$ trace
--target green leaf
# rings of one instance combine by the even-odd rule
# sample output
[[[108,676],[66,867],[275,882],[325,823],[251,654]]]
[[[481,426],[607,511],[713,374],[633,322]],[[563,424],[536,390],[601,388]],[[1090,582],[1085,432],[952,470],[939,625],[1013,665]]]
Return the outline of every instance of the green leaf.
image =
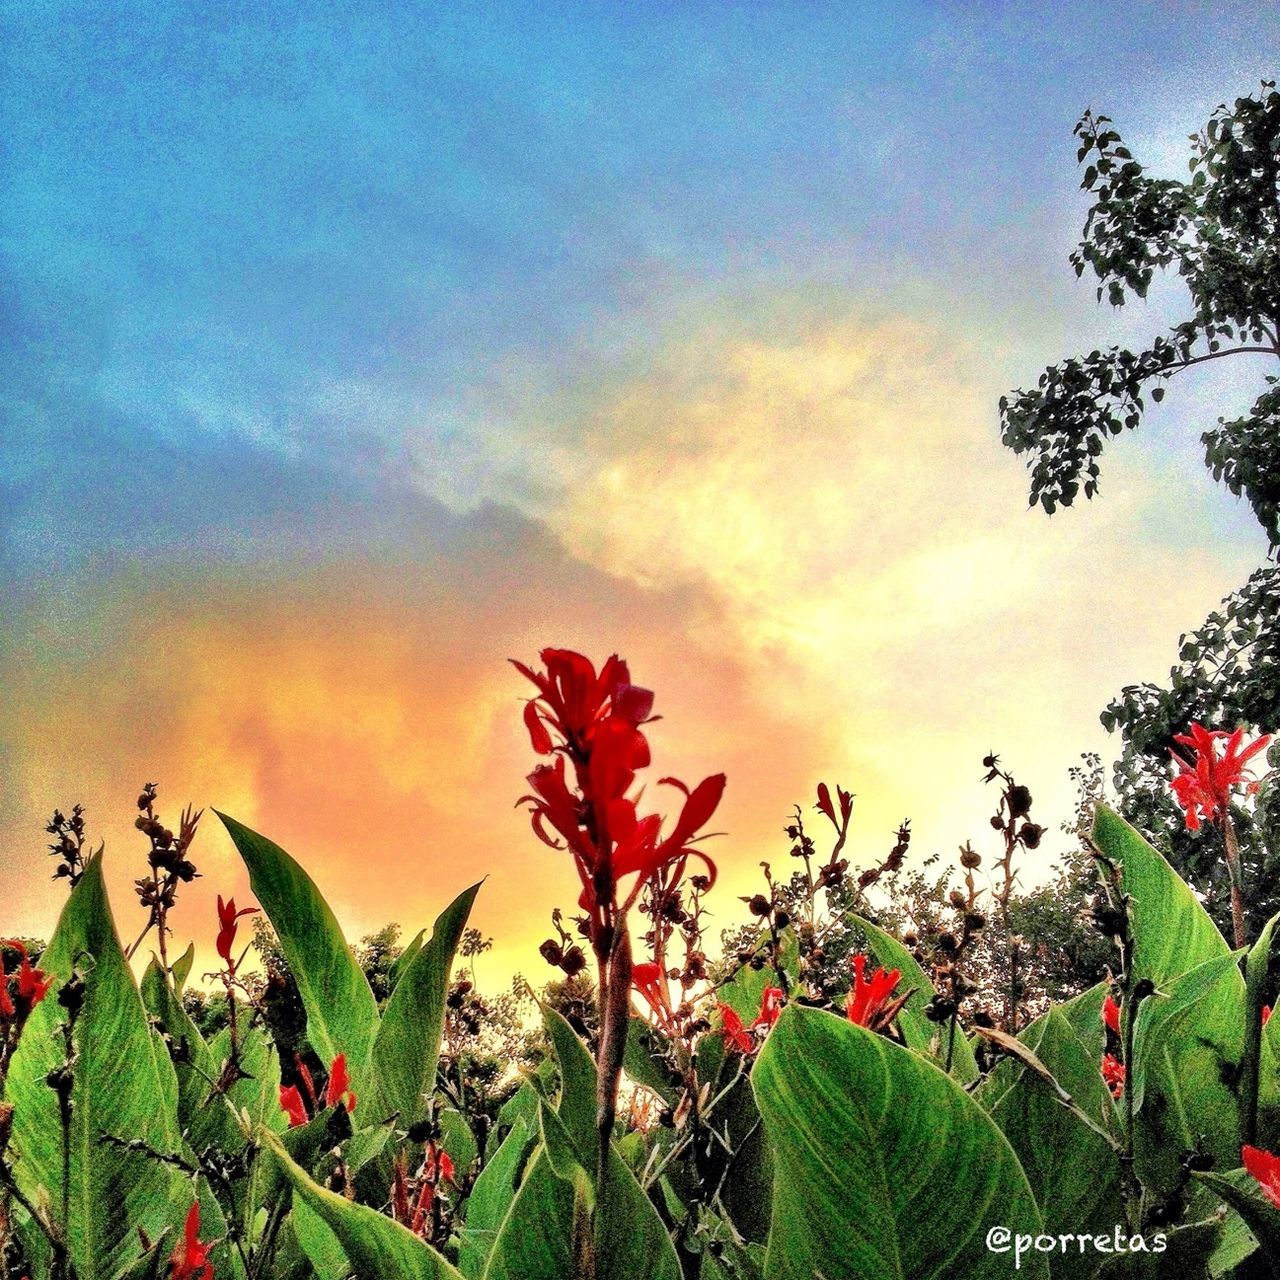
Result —
[[[390,990],[394,990],[404,972],[422,948],[426,938],[426,931],[422,928],[406,946],[400,955],[393,963],[388,973],[388,985]]]
[[[573,1186],[576,1194],[584,1200],[589,1210],[594,1207],[594,1175],[585,1166],[579,1155],[575,1144],[558,1115],[543,1101],[539,1108],[539,1125],[542,1145],[552,1170],[557,1177]]]
[[[1018,1066],[1014,1082],[991,1108],[991,1115],[1007,1136],[1043,1213],[1046,1235],[1069,1233],[1108,1234],[1123,1220],[1119,1159],[1108,1141],[1059,1101],[1048,1084],[1027,1066]],[[1038,1034],[1026,1043],[1080,1108],[1091,1117],[1112,1113],[1112,1100],[1099,1071],[1099,1063],[1078,1039],[1066,1018],[1055,1008],[1038,1025]],[[1093,1277],[1098,1265],[1096,1256],[1072,1251],[1053,1258],[1050,1265],[1055,1279]]]
[[[774,1163],[758,1107],[748,1077],[744,1076],[730,1087],[712,1113],[709,1123],[724,1136],[733,1152],[731,1168],[721,1192],[723,1205],[737,1231],[748,1241],[762,1243],[767,1240],[772,1211]]]
[[[368,1207],[352,1202],[319,1186],[291,1159],[277,1136],[269,1131],[263,1131],[260,1138],[277,1162],[292,1190],[295,1204],[301,1202],[316,1215],[333,1234],[357,1275],[363,1277],[394,1277],[398,1280],[462,1280],[461,1274],[441,1255],[398,1223]],[[309,1242],[300,1236],[300,1242],[305,1250]],[[332,1262],[327,1255],[320,1263]]]
[[[455,952],[479,887],[479,883],[462,892],[436,920],[431,941],[420,949],[404,971],[386,1005],[374,1044],[369,1114],[386,1115],[398,1112],[400,1126],[405,1129],[425,1118],[428,1098],[434,1090],[446,999]]]
[[[987,1251],[986,1236],[992,1226],[1035,1235],[1042,1232],[1041,1216],[1025,1176],[1003,1133],[956,1082],[917,1054],[826,1012],[793,1006],[786,1008],[762,1049],[751,1078],[776,1163],[773,1217],[766,1262],[766,1280],[928,1280],[1005,1278],[1012,1272],[1011,1257]],[[1044,1280],[1048,1273],[1043,1255],[1024,1257],[1020,1274]]]
[[[192,942],[186,950],[170,967],[174,990],[180,998],[188,979],[194,962],[195,952],[195,946]]]
[[[572,1274],[575,1219],[575,1185],[556,1176],[545,1148],[541,1145],[497,1235],[485,1274],[486,1280],[561,1280]],[[596,1240],[608,1243],[597,1254],[597,1280],[680,1280],[679,1262],[659,1213],[617,1151],[611,1148],[603,1194],[597,1187],[598,1211],[593,1225]],[[595,1162],[595,1113],[596,1069],[592,1058],[567,1022],[557,1012],[544,1007],[544,1018],[561,1073],[561,1096],[556,1115],[580,1165],[589,1170]]]
[[[513,1201],[531,1148],[537,1135],[537,1127],[528,1117],[520,1116],[478,1177],[467,1200],[465,1219],[460,1237],[458,1266],[468,1280],[481,1280],[500,1225]]]
[[[914,989],[914,993],[898,1015],[898,1023],[908,1047],[932,1057],[945,1067],[948,1046],[951,1051],[951,1074],[964,1085],[977,1081],[980,1075],[972,1047],[960,1028],[956,1028],[953,1042],[948,1045],[948,1028],[932,1022],[925,1016],[924,1009],[935,996],[935,990],[929,978],[907,948],[898,940],[863,917],[852,915],[851,919],[865,935],[877,963],[887,969],[898,968],[902,974],[901,990]]]
[[[1239,1169],[1224,1177],[1210,1173],[1196,1173],[1197,1178],[1240,1216],[1262,1248],[1265,1254],[1276,1265],[1280,1265],[1280,1210],[1258,1195],[1257,1184],[1245,1170]]]
[[[336,918],[315,885],[301,866],[278,846],[229,817],[218,812],[249,871],[252,890],[276,932],[289,969],[297,985],[306,1012],[308,1042],[327,1065],[341,1052],[345,1054],[356,1092],[363,1099],[367,1091],[368,1067],[379,1024],[376,1002],[368,982],[343,937]]]
[[[73,1031],[76,1056],[69,1136],[69,1180],[66,1186],[67,1245],[79,1280],[105,1280],[137,1258],[139,1228],[153,1239],[183,1219],[190,1202],[190,1185],[177,1170],[138,1151],[126,1151],[103,1140],[103,1133],[141,1142],[160,1153],[177,1154],[181,1145],[176,1109],[177,1083],[173,1067],[149,1024],[143,1003],[119,944],[103,884],[101,856],[95,856],[67,901],[40,966],[55,979],[55,990],[33,1011],[11,1063],[4,1097],[15,1106],[9,1153],[20,1189],[35,1203],[48,1203],[58,1221],[63,1219],[62,1126],[55,1094],[45,1077],[63,1062],[66,1015],[56,996],[77,969],[84,974],[84,1002]]]
[[[158,959],[153,958],[144,974],[141,986],[141,996],[146,1009],[168,1040],[170,1047],[167,1051],[173,1062],[177,1080],[179,1121],[184,1132],[211,1091],[210,1080],[216,1077],[218,1067],[205,1040],[185,1010]]]
[[[1180,1184],[1182,1154],[1197,1148],[1214,1157],[1217,1167],[1230,1167],[1240,1158],[1240,1112],[1234,1088],[1244,1051],[1244,982],[1233,954],[1200,964],[1140,1004],[1134,1036],[1134,1057],[1128,1087],[1133,1089],[1135,1170],[1144,1184],[1168,1193]]]
[[[1264,1100],[1260,1073],[1263,1057],[1263,1041],[1262,1014],[1273,947],[1280,918],[1279,913],[1268,921],[1247,956],[1245,967],[1246,993],[1244,1057],[1241,1082],[1242,1122],[1242,1138],[1247,1143],[1256,1144],[1258,1139],[1258,1116]]]
[[[1161,855],[1137,831],[1106,806],[1098,804],[1091,839],[1101,855],[1122,869],[1122,889],[1131,899],[1131,928],[1134,940],[1133,977],[1137,980],[1148,979],[1159,988],[1201,963],[1230,953],[1230,948],[1190,889]]]
[[[638,1016],[633,1015],[625,1048],[624,1069],[628,1077],[635,1083],[649,1089],[670,1105],[674,1105],[680,1093],[680,1086],[672,1080],[669,1072],[660,1058],[665,1038],[660,1031]]]
[[[1126,1251],[1104,1259],[1098,1271],[1098,1280],[1167,1280],[1171,1277],[1202,1277],[1223,1233],[1223,1223],[1219,1220],[1188,1224],[1168,1230],[1148,1233],[1143,1238],[1147,1246],[1145,1250],[1128,1250],[1127,1245],[1132,1237],[1122,1236],[1126,1243]],[[1164,1246],[1157,1251],[1162,1237]]]

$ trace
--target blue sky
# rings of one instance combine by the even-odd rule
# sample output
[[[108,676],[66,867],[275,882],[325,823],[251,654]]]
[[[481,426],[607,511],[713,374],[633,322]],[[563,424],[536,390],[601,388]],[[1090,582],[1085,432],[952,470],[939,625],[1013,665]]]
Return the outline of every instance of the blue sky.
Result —
[[[1102,502],[1050,523],[1025,515],[1021,466],[998,448],[995,397],[1077,346],[1144,335],[1176,315],[1176,289],[1119,317],[1098,311],[1065,262],[1083,216],[1070,127],[1089,104],[1112,115],[1138,155],[1176,174],[1187,132],[1273,70],[1280,17],[1256,5],[780,5],[597,6],[5,5],[0,253],[0,586],[9,600],[0,645],[16,691],[0,724],[0,748],[14,780],[0,808],[7,859],[25,865],[44,811],[84,794],[104,813],[137,786],[131,770],[174,774],[203,803],[227,786],[250,818],[325,839],[281,799],[291,779],[264,776],[297,727],[294,711],[273,720],[234,698],[303,699],[275,665],[346,648],[373,599],[388,603],[382,636],[422,635],[418,658],[484,669],[457,699],[487,725],[473,760],[501,808],[520,779],[497,688],[507,651],[562,640],[638,652],[687,697],[689,770],[700,745],[729,752],[746,778],[770,772],[741,732],[714,723],[712,702],[771,717],[794,762],[771,793],[731,813],[752,851],[769,839],[775,813],[829,769],[861,771],[881,826],[918,792],[852,746],[905,700],[913,725],[937,711],[938,803],[919,818],[942,842],[977,738],[1012,739],[1058,788],[1077,750],[1093,744],[1098,706],[1121,679],[1159,675],[1176,639],[1263,554],[1249,515],[1207,481],[1198,458],[1198,430],[1256,392],[1254,370],[1228,370],[1183,389],[1105,472]],[[1135,549],[1148,556],[1130,656],[1105,665],[1065,630],[1044,638],[1034,619],[1084,607],[1082,559],[1097,556],[1117,593],[1132,597]],[[976,691],[993,627],[1001,649],[1068,693],[1038,725],[1017,693],[908,698],[945,648]],[[299,638],[224,699],[220,620],[269,611]],[[404,748],[387,726],[440,711],[391,658],[375,693],[382,727],[363,736],[325,725],[325,753]],[[1016,554],[1041,584],[1021,615],[941,588],[982,582]],[[843,645],[875,678],[840,705],[855,730],[814,734]],[[222,735],[216,755],[180,710],[191,688]],[[160,751],[129,695],[142,665],[155,698]],[[404,805],[431,789],[434,764],[389,786]],[[462,794],[438,800],[451,839],[465,841]],[[392,909],[372,890],[348,904],[363,921]],[[716,697],[687,681],[691,654]]]

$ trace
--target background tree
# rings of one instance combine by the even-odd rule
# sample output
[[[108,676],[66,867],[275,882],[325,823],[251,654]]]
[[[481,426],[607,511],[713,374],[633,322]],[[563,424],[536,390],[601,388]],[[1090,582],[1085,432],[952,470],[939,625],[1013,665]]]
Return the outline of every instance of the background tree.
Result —
[[[1098,298],[1122,307],[1131,296],[1145,297],[1156,271],[1176,270],[1187,288],[1192,313],[1141,351],[1113,346],[1048,367],[1033,388],[1000,399],[1003,443],[1028,459],[1031,501],[1048,513],[1098,492],[1101,454],[1108,439],[1140,425],[1148,401],[1160,402],[1170,378],[1194,366],[1235,356],[1258,362],[1264,388],[1246,416],[1219,422],[1201,435],[1207,466],[1216,480],[1246,499],[1267,536],[1272,559],[1280,547],[1280,340],[1280,92],[1264,81],[1258,94],[1219,107],[1202,131],[1192,135],[1187,181],[1153,177],[1131,154],[1107,117],[1086,113],[1076,127],[1083,188],[1094,195],[1081,242],[1070,258],[1078,275],[1094,273]],[[1108,731],[1120,730],[1123,748],[1113,776],[1122,812],[1170,851],[1176,866],[1207,894],[1220,925],[1230,916],[1226,875],[1218,841],[1211,834],[1190,835],[1168,793],[1169,749],[1193,719],[1212,727],[1275,728],[1280,721],[1280,567],[1265,563],[1194,632],[1183,637],[1168,683],[1127,686],[1101,716]],[[1280,807],[1273,787],[1254,808],[1234,807],[1252,933],[1280,906]]]

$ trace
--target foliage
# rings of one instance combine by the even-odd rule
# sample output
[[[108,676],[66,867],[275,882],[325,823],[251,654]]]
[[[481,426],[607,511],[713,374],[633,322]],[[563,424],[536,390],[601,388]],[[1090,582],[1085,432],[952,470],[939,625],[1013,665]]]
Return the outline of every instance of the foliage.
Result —
[[[1087,113],[1076,127],[1083,186],[1094,198],[1073,261],[1076,273],[1096,276],[1098,298],[1120,308],[1133,296],[1145,298],[1157,272],[1176,271],[1189,293],[1190,315],[1141,351],[1112,347],[1047,368],[1034,389],[1016,391],[1000,401],[1003,442],[1030,460],[1032,501],[1050,513],[1098,490],[1101,455],[1108,439],[1140,425],[1151,403],[1163,399],[1169,378],[1196,365],[1236,356],[1260,363],[1265,386],[1248,413],[1203,432],[1207,468],[1236,495],[1246,497],[1274,552],[1280,547],[1280,386],[1271,361],[1280,357],[1280,96],[1270,81],[1256,94],[1219,107],[1202,131],[1191,136],[1190,175],[1185,181],[1154,177],[1130,152],[1108,118]],[[1104,710],[1102,724],[1123,737],[1113,779],[1123,813],[1170,851],[1173,862],[1206,895],[1216,919],[1225,929],[1230,913],[1228,872],[1209,841],[1187,831],[1166,787],[1173,737],[1193,721],[1217,728],[1276,725],[1280,711],[1280,568],[1263,565],[1197,629],[1184,637],[1167,683],[1130,685]],[[1252,933],[1280,906],[1280,808],[1273,796],[1255,810],[1233,807]]]

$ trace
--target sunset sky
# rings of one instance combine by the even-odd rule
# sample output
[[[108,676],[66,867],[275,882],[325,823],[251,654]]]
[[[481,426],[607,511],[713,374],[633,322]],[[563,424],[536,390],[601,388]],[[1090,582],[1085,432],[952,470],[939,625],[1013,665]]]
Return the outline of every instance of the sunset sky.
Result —
[[[1067,770],[1087,748],[1114,755],[1097,714],[1122,684],[1165,674],[1178,640],[1265,555],[1263,533],[1202,468],[1199,431],[1252,401],[1262,373],[1247,362],[1175,385],[1139,435],[1108,452],[1099,500],[1051,519],[1027,510],[1023,464],[999,446],[996,400],[1055,358],[1152,333],[1178,315],[1177,285],[1113,315],[1066,264],[1085,212],[1070,129],[1086,105],[1111,115],[1138,158],[1173,177],[1185,174],[1186,134],[1276,69],[1280,14],[1256,4],[631,4],[376,6],[5,5],[0,283],[0,935],[47,931],[64,894],[43,851],[48,812],[83,802],[126,934],[142,923],[128,890],[143,861],[132,801],[151,779],[170,820],[187,800],[226,811],[274,838],[306,863],[353,936],[395,919],[411,933],[481,875],[476,921],[498,939],[489,975],[548,973],[535,953],[551,909],[576,897],[570,863],[538,843],[515,805],[534,760],[520,725],[522,680],[506,661],[554,644],[629,658],[636,681],[656,690],[655,775],[728,773],[717,924],[731,925],[764,857],[787,861],[780,826],[822,778],[856,792],[854,861],[881,857],[908,816],[921,854],[985,839],[981,755],[997,748],[1055,829],[1072,809]],[[211,953],[214,892],[248,894],[229,840],[210,816],[195,848],[203,877],[184,897],[174,927]]]

